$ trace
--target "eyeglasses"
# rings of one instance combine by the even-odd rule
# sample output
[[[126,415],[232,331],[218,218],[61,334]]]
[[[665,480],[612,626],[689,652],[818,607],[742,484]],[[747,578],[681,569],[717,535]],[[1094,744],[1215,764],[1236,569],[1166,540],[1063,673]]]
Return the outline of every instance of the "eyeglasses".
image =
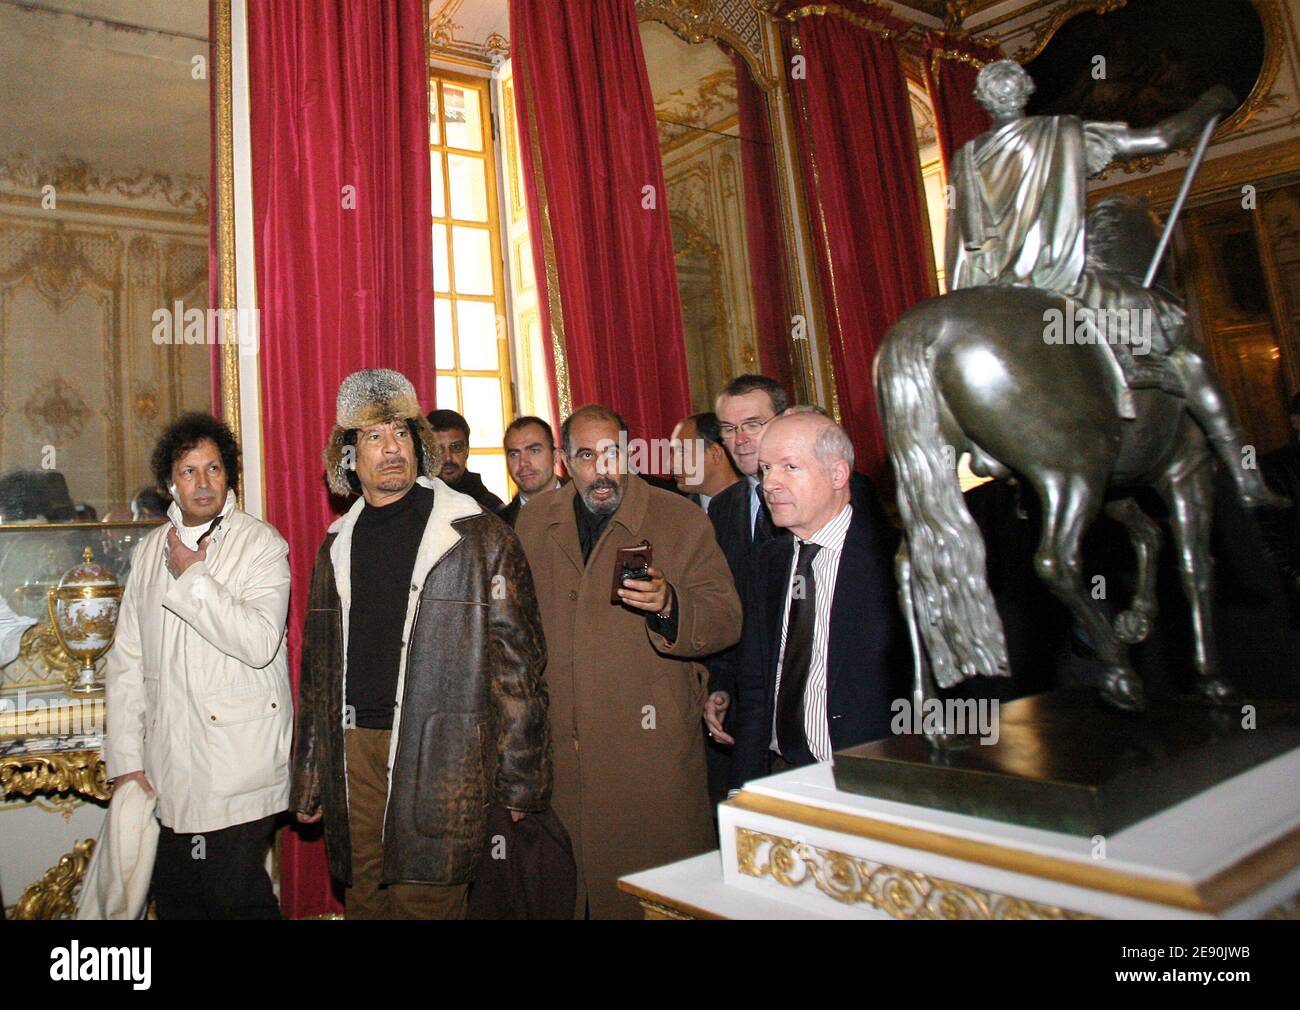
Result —
[[[775,417],[764,420],[760,420],[753,418],[746,420],[738,426],[723,423],[719,425],[720,437],[726,442],[734,439],[738,428],[751,437],[758,435],[765,425]]]

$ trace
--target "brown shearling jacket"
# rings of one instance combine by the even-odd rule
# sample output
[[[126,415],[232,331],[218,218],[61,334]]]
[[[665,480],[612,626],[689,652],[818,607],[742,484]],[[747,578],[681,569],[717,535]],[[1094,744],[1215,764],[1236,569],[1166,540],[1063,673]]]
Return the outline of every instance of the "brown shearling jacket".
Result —
[[[435,491],[434,505],[417,556],[407,613],[390,758],[389,801],[385,817],[383,881],[458,885],[473,879],[484,845],[488,803],[529,812],[545,810],[550,800],[552,773],[546,686],[543,679],[546,649],[532,576],[512,530],[439,480],[419,479]],[[305,623],[290,809],[307,814],[322,808],[330,873],[344,884],[351,883],[351,850],[346,787],[344,706],[346,666],[345,616],[351,599],[350,556],[352,528],[364,502],[361,498],[331,527],[315,561]]]

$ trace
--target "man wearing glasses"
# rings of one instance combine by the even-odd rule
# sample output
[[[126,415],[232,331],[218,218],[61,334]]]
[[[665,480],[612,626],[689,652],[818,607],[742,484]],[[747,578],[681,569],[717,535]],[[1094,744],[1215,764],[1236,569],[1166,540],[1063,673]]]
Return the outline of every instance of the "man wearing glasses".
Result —
[[[775,536],[771,518],[760,492],[758,473],[758,448],[766,426],[791,405],[788,394],[775,379],[753,374],[735,377],[716,399],[720,438],[742,478],[711,499],[708,512],[718,543],[728,563],[740,599],[744,602],[759,547]],[[708,738],[706,748],[710,800],[715,804],[726,798],[731,766],[730,710],[734,698],[738,648],[732,648],[709,658],[709,694],[703,709]]]
[[[451,488],[474,499],[485,512],[495,514],[505,503],[486,487],[480,475],[467,469],[470,437],[469,424],[463,416],[454,410],[438,409],[430,413],[427,418],[436,440],[443,452],[443,462],[439,477]]]
[[[705,792],[706,768],[698,719],[704,688],[700,659],[735,645],[741,633],[741,605],[711,528],[699,508],[680,495],[655,488],[629,470],[626,420],[607,407],[592,403],[575,411],[561,426],[561,439],[571,483],[543,494],[518,513],[516,529],[535,582],[546,640],[550,722],[554,744],[555,784],[551,806],[570,833],[578,875],[577,918],[642,918],[639,902],[616,887],[619,876],[696,855],[713,847],[713,836]],[[640,563],[626,553],[648,548]]]

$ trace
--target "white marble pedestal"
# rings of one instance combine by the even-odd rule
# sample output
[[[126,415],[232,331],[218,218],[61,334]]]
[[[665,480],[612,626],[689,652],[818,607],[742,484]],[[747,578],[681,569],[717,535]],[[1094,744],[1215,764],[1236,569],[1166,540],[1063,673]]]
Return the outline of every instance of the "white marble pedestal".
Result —
[[[1108,837],[1085,838],[838,792],[829,763],[798,769],[750,783],[740,795],[720,806],[721,851],[622,878],[621,888],[638,896],[652,918],[1045,918],[1174,919],[1300,917],[1300,752],[1299,748]]]

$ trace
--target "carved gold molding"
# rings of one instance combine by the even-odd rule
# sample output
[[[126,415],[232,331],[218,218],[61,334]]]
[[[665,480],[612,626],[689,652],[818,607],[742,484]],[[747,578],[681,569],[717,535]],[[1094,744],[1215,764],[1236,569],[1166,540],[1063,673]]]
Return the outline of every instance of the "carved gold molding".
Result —
[[[512,223],[523,219],[526,213],[518,150],[518,123],[516,112],[514,80],[512,76],[502,82],[501,92],[503,108],[503,127],[502,131],[505,144],[509,200]]]
[[[657,920],[678,921],[692,921],[695,917],[684,913],[668,905],[646,898],[638,898],[642,907],[644,920],[651,921]]]
[[[688,101],[687,88],[680,89],[659,100],[655,106],[660,128],[661,144],[663,143],[665,120],[667,125],[708,130],[720,133],[738,122],[738,94],[734,69],[729,66],[697,80],[695,88],[695,101]],[[726,115],[718,116],[720,109]]]
[[[838,4],[830,3],[809,4],[778,14],[774,11],[781,5],[778,0],[767,5],[767,13],[773,18],[793,23],[805,17],[816,16],[834,15],[856,26],[880,35],[885,39],[897,38],[901,33],[898,29],[864,17]]]
[[[762,37],[761,4],[751,4],[743,0],[635,0],[635,8],[639,20],[653,20],[663,24],[686,42],[694,44],[710,39],[723,42],[744,59],[760,87],[769,94],[777,88],[777,78],[765,57]]]
[[[1095,861],[1079,861],[946,834],[930,829],[903,825],[744,791],[726,805],[811,826],[991,867],[1171,907],[1216,914],[1233,906],[1300,866],[1300,827],[1290,831],[1206,879],[1193,883],[1144,876],[1100,865]]]
[[[1283,96],[1271,94],[1281,66],[1287,32],[1280,0],[1250,0],[1260,19],[1264,35],[1264,49],[1262,65],[1250,92],[1234,112],[1216,130],[1216,138],[1223,139],[1237,133],[1262,111],[1280,104]],[[1014,55],[1013,59],[1022,64],[1030,62],[1044,50],[1058,30],[1073,17],[1083,13],[1107,14],[1126,5],[1127,0],[1077,0],[1055,11],[1038,29],[1033,41]],[[1134,160],[1117,166],[1127,174],[1143,173],[1163,163],[1169,155],[1161,155]],[[1295,122],[1300,117],[1292,115],[1285,125]],[[1184,150],[1190,152],[1193,145],[1189,144]]]
[[[0,804],[0,811],[26,809],[35,808],[60,815],[66,823],[70,823],[72,816],[84,805],[84,801],[79,795],[54,795],[56,796],[26,798],[8,803]]]
[[[681,215],[670,214],[670,218],[675,221],[687,238],[681,247],[674,250],[675,262],[696,251],[703,254],[709,262],[711,291],[717,310],[714,355],[721,375],[728,376],[737,374],[732,365],[730,352],[732,320],[736,310],[729,295],[730,285],[725,283],[726,279],[721,253],[717,242],[703,232],[691,228],[690,221]]]
[[[76,683],[78,664],[62,647],[48,619],[32,626],[24,632],[20,642],[19,659],[32,666],[49,670],[51,676],[48,682],[70,688]]]
[[[497,32],[492,32],[481,42],[456,38],[457,33],[464,27],[455,21],[455,16],[465,0],[443,0],[438,10],[430,10],[427,35],[427,50],[431,57],[463,62],[479,67],[496,67],[510,56],[510,42],[505,36]]]
[[[193,233],[196,227],[201,227],[206,233],[208,220],[207,212],[181,212],[148,207],[137,207],[66,198],[59,198],[58,206],[66,221],[76,218],[122,218],[161,223],[173,226],[181,225],[184,233]],[[42,198],[38,195],[0,192],[0,206],[22,208],[33,210],[41,209]]]
[[[737,827],[736,841],[739,872],[751,877],[769,877],[785,888],[799,889],[811,881],[819,891],[843,905],[864,905],[885,912],[895,919],[978,919],[983,920],[1032,919],[1055,920],[1096,918],[1078,912],[973,888],[962,884],[765,833]]]
[[[37,191],[48,185],[53,187],[61,203],[65,192],[85,195],[110,195],[132,200],[159,199],[177,210],[196,216],[206,215],[208,208],[207,180],[183,174],[173,176],[165,173],[141,170],[132,175],[113,175],[97,169],[85,160],[63,155],[46,164],[20,154],[0,160],[0,184]]]
[[[216,58],[215,62],[217,147],[216,155],[217,201],[217,235],[208,238],[217,242],[219,306],[222,310],[221,384],[222,418],[238,442],[243,442],[240,403],[239,350],[235,310],[237,306],[235,246],[232,64],[231,33],[232,23],[231,0],[213,0]],[[244,508],[242,479],[236,493],[238,507]],[[251,434],[260,439],[261,432]]]
[[[1033,40],[1025,47],[1015,53],[1012,59],[1022,64],[1029,62],[1039,55],[1059,29],[1067,22],[1079,14],[1090,12],[1103,15],[1126,5],[1127,0],[1075,0],[1056,9],[1037,29]]]
[[[76,893],[82,882],[95,845],[94,838],[75,843],[72,852],[65,854],[55,866],[46,871],[41,880],[28,887],[15,906],[12,916],[14,920],[40,920],[73,919],[76,908]]]
[[[1248,184],[1257,184],[1264,179],[1300,170],[1300,145],[1293,140],[1282,141],[1211,159],[1201,165],[1190,195],[1198,197],[1221,190],[1229,190]],[[1120,194],[1146,197],[1155,209],[1171,204],[1183,179],[1183,172],[1176,170],[1169,170],[1155,174],[1138,177],[1100,188],[1089,194],[1090,200]]]
[[[108,780],[106,767],[99,752],[85,750],[38,754],[19,754],[0,757],[0,798],[15,795],[28,797],[43,793],[58,793],[73,792],[90,799],[106,802],[111,799],[112,788]]]

